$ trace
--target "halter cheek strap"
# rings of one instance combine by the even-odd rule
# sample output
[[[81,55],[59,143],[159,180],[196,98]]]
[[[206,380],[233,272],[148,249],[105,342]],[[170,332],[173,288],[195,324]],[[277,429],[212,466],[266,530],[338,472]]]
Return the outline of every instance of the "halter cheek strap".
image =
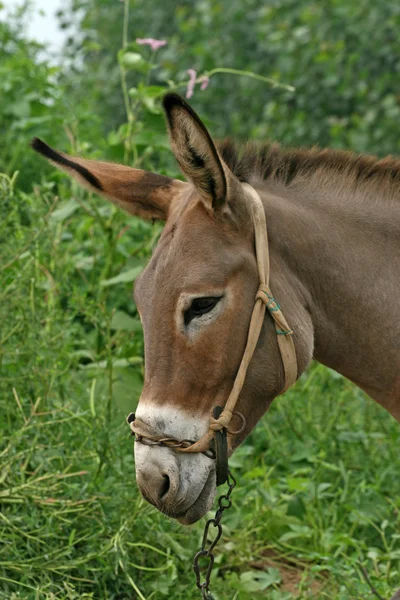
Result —
[[[269,250],[266,220],[264,208],[260,197],[253,187],[244,182],[243,187],[251,201],[252,212],[255,236],[255,246],[259,280],[259,285],[251,318],[246,346],[231,392],[223,409],[219,416],[211,416],[210,420],[209,431],[194,443],[188,440],[179,441],[175,439],[152,435],[140,421],[129,416],[128,421],[137,441],[143,443],[168,446],[176,451],[188,453],[208,452],[213,439],[217,436],[217,432],[226,432],[234,414],[236,405],[245,380],[248,367],[255,350],[261,331],[267,308],[275,323],[275,328],[284,371],[285,382],[281,394],[296,382],[298,372],[296,353],[293,341],[293,333],[281,311],[280,306],[274,298],[269,287]]]

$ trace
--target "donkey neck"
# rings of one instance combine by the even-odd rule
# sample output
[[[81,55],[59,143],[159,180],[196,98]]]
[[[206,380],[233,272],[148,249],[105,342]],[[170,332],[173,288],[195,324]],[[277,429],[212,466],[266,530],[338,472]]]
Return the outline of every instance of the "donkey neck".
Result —
[[[292,304],[293,297],[311,317],[314,341],[314,358],[349,378],[400,420],[400,325],[400,309],[398,297],[400,254],[400,203],[378,198],[363,198],[350,188],[346,196],[342,188],[338,195],[333,187],[309,185],[304,181],[287,187],[267,182],[254,184],[260,194],[265,207],[270,245],[271,269],[271,288],[288,314],[289,323],[301,331],[303,324]],[[287,311],[285,307],[286,298],[291,299]]]

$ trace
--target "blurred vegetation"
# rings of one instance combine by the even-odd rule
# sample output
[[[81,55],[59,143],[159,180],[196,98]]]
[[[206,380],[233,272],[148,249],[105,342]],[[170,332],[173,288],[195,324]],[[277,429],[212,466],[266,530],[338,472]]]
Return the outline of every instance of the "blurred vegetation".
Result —
[[[21,172],[20,185],[26,189],[31,189],[33,181],[38,181],[37,166],[28,149],[28,140],[39,132],[46,137],[56,135],[58,140],[62,124],[61,112],[59,108],[59,92],[54,79],[58,69],[37,58],[41,48],[38,43],[25,40],[18,22],[0,22],[0,137],[1,141],[0,156],[0,172],[12,174],[17,170]]]
[[[254,80],[220,75],[205,92],[194,94],[193,103],[198,111],[214,122],[213,131],[219,136],[236,135],[246,139],[270,137],[286,144],[334,146],[383,155],[399,152],[397,128],[400,116],[399,100],[400,62],[400,9],[398,1],[360,0],[354,3],[343,0],[275,0],[268,2],[253,0],[224,0],[180,1],[136,0],[132,4],[130,38],[154,37],[168,40],[168,45],[161,53],[160,68],[154,75],[154,83],[163,84],[170,79],[186,79],[186,69],[195,68],[199,73],[221,66],[249,70],[295,86],[296,94],[269,88]],[[87,98],[85,81],[91,90],[89,102],[93,102],[106,130],[119,124],[124,117],[116,55],[121,45],[121,22],[124,4],[111,1],[73,0],[73,9],[81,11],[81,38],[72,36],[67,51],[71,56],[84,57],[84,69],[71,84]],[[64,26],[68,25],[72,11],[65,10],[62,16]],[[131,73],[131,83],[135,83],[135,74]]]
[[[120,161],[174,176],[179,174],[169,148],[159,101],[166,88],[185,92],[190,67],[200,76],[211,73],[210,84],[203,92],[197,82],[192,102],[215,135],[259,139],[271,138],[288,144],[327,145],[383,154],[397,154],[400,88],[399,7],[397,2],[275,0],[267,4],[248,0],[188,2],[76,0],[58,16],[70,35],[62,62],[55,65],[44,58],[40,44],[27,40],[22,25],[24,10],[0,24],[0,454],[0,599],[139,599],[196,597],[190,562],[201,541],[202,522],[187,530],[168,520],[142,501],[135,484],[131,441],[124,419],[139,397],[143,375],[143,341],[139,319],[131,295],[132,282],[146,263],[161,231],[161,225],[140,222],[77,187],[30,151],[29,140],[36,135],[63,150]],[[294,598],[351,600],[368,597],[371,591],[360,570],[364,565],[376,590],[387,598],[400,583],[399,425],[346,380],[316,364],[278,401],[230,462],[239,479],[232,510],[227,513],[213,581],[216,598],[288,600]],[[134,41],[151,36],[168,42],[155,53]],[[274,86],[254,77],[233,75],[222,68],[248,71],[283,84]],[[295,93],[281,85],[294,85]]]

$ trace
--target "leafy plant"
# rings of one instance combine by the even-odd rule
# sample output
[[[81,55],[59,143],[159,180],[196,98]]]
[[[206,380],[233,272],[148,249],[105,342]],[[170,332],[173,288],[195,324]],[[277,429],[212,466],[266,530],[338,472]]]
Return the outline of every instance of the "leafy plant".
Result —
[[[0,148],[0,399],[0,599],[164,598],[196,597],[190,564],[201,541],[203,523],[185,530],[144,503],[135,486],[132,442],[124,419],[139,399],[143,376],[143,340],[139,318],[131,296],[132,282],[147,262],[162,227],[128,217],[48,169],[26,149],[29,137],[39,134],[55,144],[94,156],[108,156],[176,177],[158,101],[166,88],[185,91],[190,80],[195,85],[193,101],[216,121],[217,128],[263,138],[273,117],[276,137],[299,142],[325,140],[362,149],[383,139],[382,152],[394,148],[396,109],[392,100],[396,62],[392,34],[399,13],[390,2],[383,7],[344,4],[282,3],[266,7],[252,1],[180,3],[166,19],[167,4],[98,2],[90,6],[83,0],[73,3],[83,9],[83,44],[75,60],[62,75],[37,57],[38,46],[26,41],[16,25],[0,23],[3,100],[0,109],[0,131],[5,142]],[[371,594],[363,569],[380,595],[389,598],[400,579],[398,424],[350,383],[321,365],[313,365],[296,386],[278,400],[230,462],[238,480],[232,509],[224,514],[224,534],[218,547],[212,588],[217,598],[289,600],[362,598]],[[257,79],[216,72],[220,64],[295,84],[297,93],[271,88]],[[128,10],[134,8],[132,39],[144,40],[150,10],[154,35],[169,42],[153,52],[150,46],[128,40]],[[125,11],[123,48],[118,54],[121,18]],[[210,86],[199,92],[205,76],[211,78]],[[382,30],[376,23],[385,23],[385,42],[381,43]],[[345,122],[332,123],[338,110]],[[121,75],[124,91],[116,91]],[[196,68],[195,79],[185,71]]]

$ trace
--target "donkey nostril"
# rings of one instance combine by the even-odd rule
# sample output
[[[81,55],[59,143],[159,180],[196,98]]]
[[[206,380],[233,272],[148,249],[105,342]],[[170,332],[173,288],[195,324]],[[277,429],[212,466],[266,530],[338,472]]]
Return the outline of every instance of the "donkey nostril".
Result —
[[[169,476],[164,474],[162,477],[163,477],[163,482],[160,488],[159,497],[162,498],[167,494],[170,488],[170,480]]]

